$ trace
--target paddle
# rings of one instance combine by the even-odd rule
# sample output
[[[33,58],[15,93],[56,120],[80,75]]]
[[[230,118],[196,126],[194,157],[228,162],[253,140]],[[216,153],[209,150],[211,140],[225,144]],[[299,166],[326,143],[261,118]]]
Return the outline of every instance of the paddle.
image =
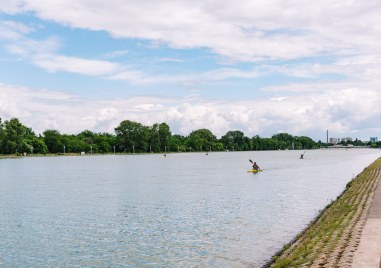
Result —
[[[252,163],[254,162],[250,159],[248,160]]]

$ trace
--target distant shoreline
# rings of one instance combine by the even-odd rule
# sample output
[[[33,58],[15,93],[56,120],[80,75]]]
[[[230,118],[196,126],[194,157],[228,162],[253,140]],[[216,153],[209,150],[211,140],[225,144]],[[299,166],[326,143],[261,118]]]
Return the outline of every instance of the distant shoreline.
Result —
[[[152,153],[146,152],[148,153],[97,153],[89,154],[91,153],[86,154],[74,153],[69,153],[43,154],[33,154],[21,155],[23,154],[17,155],[13,154],[5,155],[1,155],[0,153],[0,159],[19,159],[23,158],[40,157],[52,157],[73,156],[84,156],[82,157],[91,156],[105,156],[116,155],[120,156],[133,155],[158,155],[184,153],[190,153],[188,152],[168,152],[166,153],[162,152],[156,153],[158,152]],[[193,153],[206,153],[204,152],[190,152]]]
[[[37,154],[25,154],[27,155],[19,154],[20,155],[12,154],[0,154],[0,159],[18,159],[28,157],[48,157],[71,156],[99,156],[120,155],[118,156],[127,155],[157,155],[185,153],[204,153],[208,152],[208,153],[231,152],[248,152],[250,151],[231,151],[225,150],[227,151],[211,151],[213,152],[205,151],[191,151],[193,152],[184,151],[176,152],[178,151],[168,152],[138,152],[134,153],[128,152],[127,153],[123,152],[111,153],[113,152],[105,153],[92,153],[94,154],[88,153],[84,154],[78,153],[59,153]],[[357,146],[352,147],[326,147],[322,148],[310,149],[311,150],[319,150],[340,149],[364,149],[381,150],[378,148],[363,147]],[[290,151],[287,149],[285,150],[254,150],[249,152],[269,151]],[[296,151],[302,151],[305,149],[297,149]]]

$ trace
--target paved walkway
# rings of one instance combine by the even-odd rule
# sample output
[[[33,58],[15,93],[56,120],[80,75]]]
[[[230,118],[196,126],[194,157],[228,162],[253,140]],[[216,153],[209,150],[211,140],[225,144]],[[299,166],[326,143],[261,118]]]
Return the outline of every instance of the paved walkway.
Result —
[[[362,232],[359,246],[357,250],[354,254],[352,265],[353,268],[381,268],[381,202],[381,179],[380,179],[374,195],[369,214],[367,218],[366,223]]]

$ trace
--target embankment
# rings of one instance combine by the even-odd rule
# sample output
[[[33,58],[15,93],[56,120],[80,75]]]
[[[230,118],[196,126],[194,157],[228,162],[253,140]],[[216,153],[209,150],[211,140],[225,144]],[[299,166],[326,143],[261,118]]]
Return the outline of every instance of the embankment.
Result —
[[[362,230],[365,224],[375,190],[381,176],[381,158],[379,158],[355,178],[347,184],[346,188],[340,196],[326,207],[310,225],[291,242],[283,247],[282,251],[275,255],[272,259],[265,267],[351,267],[353,256],[359,244]]]

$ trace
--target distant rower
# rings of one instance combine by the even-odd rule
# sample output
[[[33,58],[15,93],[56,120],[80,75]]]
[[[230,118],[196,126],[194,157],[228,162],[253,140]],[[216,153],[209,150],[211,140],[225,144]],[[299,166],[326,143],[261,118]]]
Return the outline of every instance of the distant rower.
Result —
[[[258,166],[256,162],[254,162],[252,166],[253,170],[261,170],[259,166]]]

